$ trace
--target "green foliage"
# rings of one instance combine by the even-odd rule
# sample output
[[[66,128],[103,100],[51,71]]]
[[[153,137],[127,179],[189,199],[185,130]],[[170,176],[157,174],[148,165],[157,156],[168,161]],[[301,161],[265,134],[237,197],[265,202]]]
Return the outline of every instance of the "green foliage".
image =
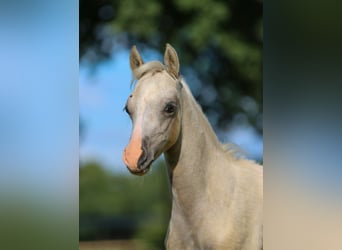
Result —
[[[200,103],[213,125],[220,129],[226,129],[232,121],[240,120],[253,126],[262,134],[262,125],[261,121],[262,105],[262,2],[253,0],[231,0],[227,1],[219,0],[174,0],[168,1],[148,0],[144,1],[132,0],[104,0],[100,1],[80,0],[80,54],[81,58],[95,63],[115,55],[116,51],[120,49],[128,49],[135,43],[143,53],[145,48],[154,49],[162,53],[166,43],[171,43],[179,53],[181,66],[181,73],[186,76],[196,98]],[[254,107],[252,113],[245,109],[241,100],[246,99],[252,100]]]
[[[150,0],[147,5],[145,1],[133,0],[128,1],[118,1],[117,22],[113,22],[113,28],[120,32],[124,32],[129,29],[133,33],[140,33],[142,36],[147,38],[153,34],[157,28],[157,24],[161,9],[160,1],[156,0]],[[137,9],[144,10],[139,13],[136,13]]]
[[[90,162],[80,167],[79,192],[80,230],[80,239],[85,240],[107,238],[140,238],[151,246],[158,246],[162,245],[166,232],[170,211],[170,200],[165,169],[162,164],[154,164],[153,171],[145,177],[137,177],[130,175],[116,175],[105,171],[98,163]]]
[[[228,21],[230,17],[230,9],[228,5],[224,3],[218,1],[204,0],[200,1],[192,0],[182,1],[184,0],[176,0],[175,5],[180,11],[193,17],[190,19],[192,20],[182,27],[183,32],[188,34],[189,38],[187,39],[191,40],[193,46],[197,49],[201,49],[205,47],[210,40],[212,35],[220,33],[220,25],[226,21]]]

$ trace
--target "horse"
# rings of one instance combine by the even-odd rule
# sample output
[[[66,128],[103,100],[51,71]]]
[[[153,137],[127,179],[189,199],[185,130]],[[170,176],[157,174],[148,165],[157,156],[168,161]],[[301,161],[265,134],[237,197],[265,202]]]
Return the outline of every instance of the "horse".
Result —
[[[192,94],[184,79],[179,73],[179,62],[177,52],[170,44],[166,44],[164,56],[164,64],[158,61],[144,62],[136,47],[132,47],[130,53],[130,65],[135,83],[135,87],[127,99],[125,109],[132,121],[132,133],[128,144],[125,148],[123,154],[123,161],[132,174],[141,176],[148,172],[153,161],[163,153],[168,171],[168,177],[171,185],[172,201],[172,209],[165,244],[166,249],[178,250],[189,249],[204,249],[247,250],[262,249],[263,213],[263,167],[252,161],[236,156],[229,146],[221,144],[217,138],[210,124]]]

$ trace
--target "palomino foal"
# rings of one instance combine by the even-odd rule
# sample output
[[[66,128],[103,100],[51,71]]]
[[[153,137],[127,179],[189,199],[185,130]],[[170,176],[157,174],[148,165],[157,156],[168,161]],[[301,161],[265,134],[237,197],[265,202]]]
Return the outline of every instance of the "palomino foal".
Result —
[[[125,108],[132,120],[133,127],[131,138],[123,154],[123,160],[131,173],[138,175],[142,175],[148,172],[151,164],[159,155],[164,154],[169,174],[172,192],[172,210],[166,242],[166,248],[174,250],[192,249],[253,250],[262,249],[263,185],[263,167],[251,161],[237,158],[224,145],[220,144],[208,121],[192,95],[188,86],[179,74],[179,61],[175,50],[167,43],[164,59],[165,65],[157,61],[144,63],[135,46],[131,49],[130,64],[133,75],[137,82],[134,90],[128,99]]]

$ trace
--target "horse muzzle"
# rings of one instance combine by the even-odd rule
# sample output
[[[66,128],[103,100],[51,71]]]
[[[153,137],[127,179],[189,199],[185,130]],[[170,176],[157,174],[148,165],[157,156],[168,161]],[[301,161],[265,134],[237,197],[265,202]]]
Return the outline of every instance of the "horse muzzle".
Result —
[[[140,150],[140,156],[138,157],[134,156],[132,161],[131,153],[132,154],[130,150],[129,145],[125,148],[124,152],[123,157],[124,162],[128,169],[131,173],[137,175],[141,175],[139,176],[146,174],[149,170],[152,163],[154,159],[154,154],[150,152],[148,152],[146,142],[144,139]]]

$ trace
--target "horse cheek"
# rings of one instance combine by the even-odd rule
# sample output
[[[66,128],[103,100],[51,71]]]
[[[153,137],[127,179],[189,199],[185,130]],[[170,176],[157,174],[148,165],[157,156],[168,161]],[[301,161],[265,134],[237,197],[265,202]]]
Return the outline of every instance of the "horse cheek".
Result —
[[[180,121],[181,120],[177,119],[175,120],[174,120],[169,132],[168,138],[165,147],[164,151],[166,151],[173,146],[176,142],[179,136],[180,130]]]

